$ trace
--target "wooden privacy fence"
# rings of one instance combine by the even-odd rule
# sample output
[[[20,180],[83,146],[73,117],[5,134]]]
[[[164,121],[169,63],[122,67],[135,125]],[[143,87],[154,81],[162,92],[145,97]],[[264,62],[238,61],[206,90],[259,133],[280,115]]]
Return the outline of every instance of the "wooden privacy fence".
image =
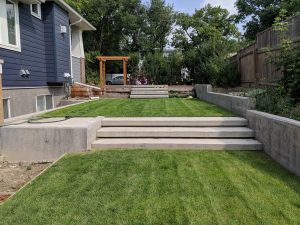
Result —
[[[270,62],[269,57],[269,49],[272,48],[272,54],[278,54],[278,50],[280,49],[280,40],[279,33],[272,28],[269,29],[257,34],[256,42],[253,44],[241,50],[234,56],[229,60],[232,62],[237,64],[239,71],[241,75],[241,85],[247,87],[253,87],[263,85],[273,85],[277,83],[283,76],[281,71],[277,70],[276,66]],[[295,44],[294,43],[294,47],[299,47],[298,43],[300,42],[300,16],[295,16],[287,21],[289,30],[288,28],[287,34]]]

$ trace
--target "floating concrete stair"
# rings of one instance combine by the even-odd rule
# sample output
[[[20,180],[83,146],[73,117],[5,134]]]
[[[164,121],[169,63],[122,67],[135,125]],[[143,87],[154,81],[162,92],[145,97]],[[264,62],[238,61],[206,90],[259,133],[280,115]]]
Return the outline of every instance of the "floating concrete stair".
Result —
[[[175,149],[190,150],[188,149],[197,150],[258,150],[262,150],[262,145],[258,141],[251,139],[187,139],[170,139],[162,138],[160,139],[142,138],[131,139],[127,138],[119,138],[115,139],[107,138],[99,139],[93,143],[93,148],[100,149],[162,149]]]
[[[247,128],[248,122],[246,119],[235,117],[208,117],[174,118],[168,117],[166,118],[106,118],[102,120],[102,128],[97,131],[97,139],[93,144],[93,148],[98,149],[138,149],[142,148],[153,149],[174,149],[219,150],[262,150],[262,145],[258,141],[254,140],[254,130]]]
[[[150,86],[144,85],[140,85],[142,86],[133,86],[132,85],[130,98],[135,99],[148,99],[165,98],[169,98],[169,91],[167,86],[156,86],[148,85]]]
[[[246,119],[238,117],[146,117],[144,118],[106,118],[102,120],[102,127],[243,127],[248,126],[248,122]]]
[[[169,95],[130,95],[130,98],[133,99],[160,99],[169,98]]]
[[[168,91],[148,91],[150,90],[144,91],[136,90],[132,90],[131,93],[131,95],[167,95],[169,94]]]
[[[108,127],[100,129],[97,133],[97,137],[102,138],[253,138],[254,134],[253,130],[245,127],[210,127],[208,128],[202,127],[145,127]]]
[[[168,93],[168,88],[162,87],[160,88],[131,88],[131,91],[138,92],[154,92],[157,91],[155,92],[163,91],[167,91]]]

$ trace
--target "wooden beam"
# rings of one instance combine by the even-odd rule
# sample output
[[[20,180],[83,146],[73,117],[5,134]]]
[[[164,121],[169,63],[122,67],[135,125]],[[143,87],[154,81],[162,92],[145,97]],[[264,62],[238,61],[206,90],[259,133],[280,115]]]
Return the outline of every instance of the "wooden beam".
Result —
[[[111,61],[109,60],[116,61],[121,61],[125,60],[128,61],[129,59],[129,57],[127,56],[99,56],[96,58],[100,61]]]
[[[0,126],[2,126],[4,122],[4,115],[3,104],[3,100],[2,85],[2,64],[4,63],[3,60],[0,60]]]

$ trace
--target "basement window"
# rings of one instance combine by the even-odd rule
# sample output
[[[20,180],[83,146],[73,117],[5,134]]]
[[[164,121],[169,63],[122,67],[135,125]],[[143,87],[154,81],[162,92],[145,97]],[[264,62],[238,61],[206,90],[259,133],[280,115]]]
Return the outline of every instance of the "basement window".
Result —
[[[53,96],[51,95],[40,95],[42,96],[37,96],[36,99],[36,111],[39,112],[45,111],[48,110],[53,109],[54,105]]]
[[[3,103],[4,119],[12,118],[11,117],[10,103],[10,99],[8,97],[7,99],[3,99]]]

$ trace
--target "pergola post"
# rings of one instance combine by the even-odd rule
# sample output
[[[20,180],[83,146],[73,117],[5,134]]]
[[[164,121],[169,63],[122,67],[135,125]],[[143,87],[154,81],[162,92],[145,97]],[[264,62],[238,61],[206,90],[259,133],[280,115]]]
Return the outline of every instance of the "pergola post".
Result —
[[[123,67],[124,81],[124,85],[127,85],[127,61],[125,60],[123,60]]]
[[[3,102],[2,84],[2,65],[4,62],[4,61],[0,59],[0,126],[2,126],[4,122],[4,117]]]

